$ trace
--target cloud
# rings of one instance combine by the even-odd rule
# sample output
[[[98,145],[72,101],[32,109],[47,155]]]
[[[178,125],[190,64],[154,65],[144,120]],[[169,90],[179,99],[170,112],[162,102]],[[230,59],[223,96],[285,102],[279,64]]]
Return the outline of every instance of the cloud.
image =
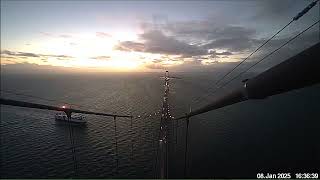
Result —
[[[210,57],[221,57],[219,56],[227,57],[231,55],[233,55],[233,53],[228,51],[220,52],[222,53],[217,52],[214,50],[209,49],[209,53],[211,54]]]
[[[227,49],[234,52],[250,49],[255,45],[260,42],[260,41],[255,38],[256,34],[256,30],[245,27],[225,24],[224,25],[220,24],[218,25],[213,22],[207,21],[186,21],[184,22],[177,22],[169,24],[163,27],[165,31],[167,31],[176,36],[179,37],[191,39],[195,39],[201,41],[202,48],[207,49]]]
[[[108,61],[111,60],[111,56],[97,56],[89,58],[92,59],[104,61]]]
[[[96,32],[96,36],[99,37],[103,38],[108,37],[113,37],[109,34],[104,32]]]
[[[191,45],[184,42],[178,40],[173,37],[168,36],[164,35],[161,31],[153,30],[155,31],[149,31],[140,35],[140,36],[145,42],[146,49],[145,50],[146,52],[164,54],[180,55],[187,56],[191,56],[208,54],[208,51],[199,47],[195,45]]]
[[[229,51],[236,52],[247,50],[248,50],[261,43],[262,41],[260,40],[244,36],[239,36],[237,37],[223,38],[219,38],[211,41],[210,43],[203,45],[203,47],[211,49],[228,49]]]
[[[123,51],[134,51],[152,53],[156,54],[179,55],[186,57],[194,56],[199,55],[207,55],[208,51],[207,50],[195,45],[191,45],[187,43],[178,40],[173,37],[167,36],[162,32],[156,30],[152,30],[139,35],[141,41],[144,43],[131,41],[120,42],[115,48],[115,49]]]
[[[53,37],[55,36],[51,33],[45,32],[40,32],[41,35],[46,36]]]
[[[151,63],[153,64],[146,64],[145,67],[149,69],[158,69],[161,70],[159,69],[164,70],[162,69],[167,69],[169,68],[161,64]]]
[[[115,48],[116,50],[125,51],[132,51],[145,52],[145,45],[142,43],[135,42],[131,41],[123,41],[125,42],[120,42]]]
[[[197,20],[187,21],[178,21],[172,22],[158,26],[156,30],[154,30],[154,25],[147,22],[143,24],[142,28],[148,33],[142,34],[142,38],[144,37],[148,39],[152,38],[153,42],[156,41],[162,41],[167,40],[162,36],[154,37],[154,33],[152,37],[149,36],[150,32],[161,32],[166,32],[166,34],[170,34],[170,38],[175,40],[181,42],[188,45],[187,47],[183,46],[180,48],[188,51],[186,52],[193,52],[187,54],[192,55],[204,55],[208,49],[215,49],[213,50],[223,49],[227,50],[231,52],[237,52],[246,50],[250,50],[254,46],[261,42],[260,39],[257,39],[257,34],[255,29],[239,25],[227,24],[228,22],[221,23],[224,21],[218,23],[211,19],[203,20],[195,21]],[[167,44],[175,44],[177,43],[167,41],[169,42]]]
[[[214,50],[219,50],[223,49],[233,54],[238,54],[244,52],[253,51],[257,47],[263,43],[268,37],[260,37],[256,30],[252,27],[232,24],[228,24],[228,22],[218,24],[214,21],[210,19],[206,20],[193,21],[179,21],[171,22],[159,27],[157,31],[165,32],[170,35],[171,38],[182,40],[188,45],[192,44],[190,47],[195,49],[193,50],[197,52],[211,49]],[[272,9],[272,11],[277,13],[281,13],[286,7],[290,9],[291,6],[298,7],[301,9],[301,7],[305,7],[306,2],[301,2],[295,1],[291,4],[286,0],[284,2],[280,2],[280,7],[276,7],[276,5],[279,1],[271,0],[273,1],[262,1],[261,4],[267,4],[266,9]],[[276,45],[288,38],[283,36],[278,39],[273,40],[268,44]],[[152,33],[152,24],[144,23],[145,30]],[[308,44],[313,41],[312,38],[310,38],[301,43]],[[164,41],[160,39],[154,39],[154,41]],[[260,3],[259,7],[264,8]],[[317,35],[312,35],[314,39]],[[308,32],[304,34],[311,34]],[[299,47],[299,44],[295,45]],[[205,53],[199,53],[200,55]],[[218,56],[212,55],[214,57]],[[289,34],[290,37],[292,34]]]
[[[49,57],[55,58],[59,58],[61,61],[61,59],[65,60],[73,58],[72,56],[64,55],[59,55],[43,54],[39,54],[27,52],[18,52],[6,50],[2,50],[4,51],[1,51],[1,56],[6,56],[6,58],[10,57],[13,58],[20,57],[29,58],[27,57],[36,58],[51,58]]]
[[[53,37],[68,38],[72,38],[72,35],[67,34],[63,34],[57,35],[52,33],[46,32],[40,32],[41,35],[49,37]]]
[[[205,20],[201,20],[203,21],[190,21],[174,22],[170,23],[165,26],[163,26],[163,29],[174,34],[174,35],[181,36],[194,37],[203,39],[208,40],[213,39],[220,38],[233,37],[231,38],[237,37],[240,35],[245,36],[247,37],[255,34],[256,33],[254,29],[252,29],[240,26],[232,25],[226,24],[228,23],[222,24],[218,24],[213,21]]]
[[[139,37],[138,41],[129,41],[121,42],[114,48],[123,51],[133,51],[167,55],[179,55],[184,64],[178,64],[169,68],[180,69],[179,67],[187,69],[187,66],[191,66],[194,68],[199,68],[207,64],[206,66],[217,66],[217,64],[223,64],[231,60],[241,60],[258,47],[270,37],[262,37],[254,27],[236,24],[229,24],[221,20],[218,24],[211,19],[196,21],[181,21],[171,22],[167,21],[164,23],[153,24],[149,22],[143,22],[141,28],[145,31]],[[318,38],[318,32],[310,30],[296,40],[292,42],[287,46],[281,49],[279,53],[273,55],[272,59],[267,61],[279,62],[310,46],[316,42]],[[299,32],[292,33],[291,31],[272,40],[258,52],[248,60],[252,62],[257,60],[281,45]],[[163,62],[172,61],[162,57],[160,59],[152,60],[150,64],[146,63],[146,67],[152,69],[159,69],[168,68]],[[281,9],[274,9],[280,13]],[[183,61],[188,57],[190,61]],[[286,3],[282,3],[283,8]]]
[[[72,56],[64,55],[43,55],[41,56],[48,57],[52,57],[65,59],[69,59],[74,58]]]
[[[219,53],[216,52],[216,55],[225,55],[226,56],[234,54],[233,53],[226,51]]]
[[[249,72],[260,72],[265,70],[293,56],[298,52],[300,52],[318,42],[318,31],[312,31],[304,34],[300,37],[290,43],[261,63]],[[165,68],[180,71],[190,71],[202,69],[203,71],[216,69],[216,67],[222,68],[222,66],[218,64],[228,64],[230,65],[235,63],[228,63],[220,59],[212,59],[215,58],[228,58],[233,55],[238,54],[230,51],[217,52],[216,50],[208,50],[211,55],[203,56],[197,56],[191,57],[189,61],[184,61],[184,63],[180,65]],[[275,39],[271,40],[269,43],[253,56],[251,57],[249,61],[243,64],[240,68],[248,67],[250,65],[263,57],[286,42],[299,32],[295,32],[289,36]],[[163,69],[160,63],[164,61],[164,57],[155,61],[154,60],[154,65],[148,65],[147,68],[158,69]],[[256,44],[256,47],[266,40],[264,39],[256,39],[252,44]],[[224,44],[217,44],[211,43],[210,48],[214,45],[214,47],[233,47],[231,46],[224,46]],[[235,45],[234,49],[240,49],[241,45]],[[242,58],[239,58],[242,60],[246,55]],[[237,59],[238,57],[234,57]]]
[[[150,62],[145,63],[145,67],[151,69],[163,69],[175,67],[180,66],[185,66],[185,64],[199,67],[205,64],[215,64],[219,62],[218,58],[227,58],[230,56],[234,55],[234,53],[224,48],[225,50],[221,52],[221,46],[218,47],[211,44],[200,45],[188,43],[184,41],[177,39],[177,36],[170,36],[159,30],[148,30],[143,33],[139,35],[138,41],[128,41],[120,42],[115,48],[116,50],[127,51],[132,51],[149,53],[156,54],[162,54],[161,58],[155,59]],[[252,34],[252,31],[232,27],[226,32],[233,33],[236,35],[238,31],[248,34]],[[220,35],[223,37],[228,35],[223,35],[222,29]],[[188,58],[190,60],[183,61]],[[236,48],[229,48],[233,50]],[[215,50],[219,48],[219,51]]]
[[[188,44],[188,43],[176,39],[172,36],[165,35],[162,31],[156,30],[151,30],[139,35],[140,42],[128,41],[120,42],[115,48],[116,50],[127,51],[132,51],[150,53],[156,54],[171,55],[179,55],[180,59],[193,57],[195,61],[200,59],[204,56],[209,56],[205,58],[207,58],[225,58],[234,54],[230,51],[217,52],[214,48],[218,48],[209,44],[205,45]],[[162,58],[158,61],[162,62],[153,62],[154,64],[163,62],[168,61],[174,61],[174,59]],[[164,64],[158,65],[151,65],[145,66],[151,68],[160,68]],[[235,31],[230,30],[231,33]]]
[[[17,51],[16,56],[30,57],[41,57],[39,55],[32,53],[22,52],[18,52]]]
[[[4,51],[1,51],[1,55],[13,56],[22,57],[40,57],[40,55],[32,53],[24,52],[15,52],[6,50],[2,50]]]
[[[61,34],[60,36],[59,34],[59,37],[64,38],[71,38],[73,36],[65,34]]]

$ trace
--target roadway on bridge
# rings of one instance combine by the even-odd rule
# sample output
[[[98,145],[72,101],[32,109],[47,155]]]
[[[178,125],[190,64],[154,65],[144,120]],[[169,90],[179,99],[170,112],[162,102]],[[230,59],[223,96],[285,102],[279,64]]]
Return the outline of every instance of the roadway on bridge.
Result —
[[[167,178],[168,170],[168,139],[167,135],[168,129],[168,120],[170,120],[170,115],[168,102],[169,86],[169,77],[167,71],[166,74],[164,78],[165,79],[165,83],[164,87],[165,91],[164,92],[162,109],[160,126],[159,145],[159,162],[160,178]]]

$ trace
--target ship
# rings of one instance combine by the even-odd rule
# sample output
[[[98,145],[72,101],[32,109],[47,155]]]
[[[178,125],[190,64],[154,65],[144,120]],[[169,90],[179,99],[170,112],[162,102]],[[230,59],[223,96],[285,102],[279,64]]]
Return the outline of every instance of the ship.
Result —
[[[64,122],[68,122],[78,124],[85,124],[87,122],[84,116],[78,115],[72,115],[71,118],[68,118],[66,114],[63,112],[61,113],[59,113],[55,114],[55,120],[57,121]]]

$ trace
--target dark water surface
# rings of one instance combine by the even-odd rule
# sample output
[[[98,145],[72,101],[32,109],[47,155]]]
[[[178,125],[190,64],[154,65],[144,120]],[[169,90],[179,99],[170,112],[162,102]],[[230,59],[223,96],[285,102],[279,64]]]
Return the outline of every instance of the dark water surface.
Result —
[[[243,102],[238,104],[207,113],[191,119],[189,133],[189,148],[187,168],[187,176],[195,178],[224,177],[256,177],[256,173],[263,172],[293,172],[319,172],[320,156],[320,147],[319,143],[320,131],[320,104],[320,85],[311,87],[272,97],[265,100]],[[72,103],[83,106],[74,108],[83,109],[88,106],[88,110],[138,115],[144,116],[133,119],[133,133],[130,132],[130,119],[124,118],[117,118],[118,140],[118,152],[119,166],[116,170],[115,136],[113,118],[86,115],[88,122],[86,126],[73,126],[74,133],[77,164],[76,178],[153,178],[160,116],[157,114],[145,119],[145,116],[159,111],[161,107],[163,91],[163,82],[157,73],[114,73],[116,74],[84,75],[21,75],[5,74],[1,76],[1,89]],[[54,121],[55,112],[6,106],[1,106],[1,178],[63,178],[74,177],[74,169],[68,130],[68,126]],[[172,116],[178,116],[187,111],[191,102],[193,108],[197,107],[191,100],[206,94],[205,89],[214,85],[214,79],[211,74],[206,73],[194,74],[178,73],[174,75],[183,77],[183,80],[173,80],[170,85],[170,95],[169,99]],[[178,131],[170,136],[169,177],[183,177],[185,137],[185,121],[179,121]],[[62,103],[18,96],[6,93],[1,93],[2,98],[9,98],[53,105],[62,105]],[[222,94],[227,91],[227,87],[219,93]],[[200,105],[211,99],[206,98]],[[133,155],[130,149],[133,144]]]

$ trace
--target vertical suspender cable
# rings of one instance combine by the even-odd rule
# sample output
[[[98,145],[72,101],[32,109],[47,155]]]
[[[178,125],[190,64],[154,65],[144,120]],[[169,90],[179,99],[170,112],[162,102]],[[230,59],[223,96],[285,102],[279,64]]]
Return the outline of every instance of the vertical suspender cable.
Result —
[[[152,127],[150,127],[152,134],[151,139],[152,145],[152,149],[153,159],[155,156],[155,152],[156,154],[155,147],[155,135],[153,129],[152,122],[150,122],[150,126]],[[155,164],[156,160],[154,160],[152,165],[153,167],[152,166],[153,170],[152,168],[153,178],[155,178],[155,171],[156,173],[155,168],[154,162]]]
[[[174,156],[174,150],[175,146],[174,141],[174,135],[175,131],[174,126],[174,122],[171,116],[170,119],[171,127],[170,140],[171,146],[171,150],[172,154],[171,152],[171,158],[173,154]],[[173,165],[172,163],[171,166]],[[167,177],[168,179],[168,176]]]
[[[77,165],[76,154],[74,145],[74,141],[73,130],[71,126],[70,116],[69,118],[68,116],[68,124],[69,136],[71,144],[71,148],[73,159],[74,176],[75,178],[77,175]]]
[[[187,172],[187,160],[188,146],[188,135],[189,121],[189,117],[186,117],[186,131],[185,146],[185,156],[184,171],[184,178],[186,178]]]
[[[117,139],[117,131],[116,120],[116,116],[114,116],[114,126],[115,136],[115,140],[116,154],[116,173],[118,173],[118,154]]]
[[[175,154],[176,160],[175,161],[177,165],[178,163],[178,146],[179,148],[178,143],[178,124],[179,126],[178,121],[176,118],[175,127],[176,135],[175,133],[176,137],[175,144]]]
[[[167,116],[166,122],[167,130],[166,128],[167,133],[166,146],[167,150],[166,151],[166,159],[167,157],[166,162],[167,170],[167,174],[166,178],[169,178],[169,143],[170,139],[169,139],[171,135],[170,131],[168,130],[170,130],[168,125],[169,121],[168,123],[168,118]]]
[[[154,178],[157,179],[158,177],[157,175],[158,169],[156,168],[160,167],[156,164],[158,164],[158,158],[160,145],[159,141],[160,139],[161,127],[162,121],[162,117],[161,115],[161,120],[159,126],[160,124],[159,129],[159,131],[157,141],[157,147],[156,154],[155,169],[155,174]]]
[[[178,133],[178,121],[176,118],[175,129],[176,132],[175,137],[175,141],[177,147],[178,144],[178,137],[177,139]]]
[[[132,130],[133,122],[133,118],[131,115],[130,122],[131,120],[130,125],[130,129],[131,133],[130,131],[131,135],[131,161],[133,161],[133,128]]]
[[[153,122],[151,118],[149,122],[150,137],[151,141],[150,141],[152,148],[152,155],[153,155],[152,159],[154,159],[155,151],[155,141],[154,136],[155,138],[153,126],[152,122]],[[152,173],[156,172],[155,171],[154,166],[155,161],[153,161],[152,164]],[[154,174],[152,174],[153,176],[154,179]]]
[[[174,120],[176,121],[172,123],[176,124],[175,125],[174,129],[175,127],[175,137],[176,135],[175,144],[175,149],[174,147],[175,153],[174,151],[176,159],[175,160],[176,164],[178,164],[178,120]]]
[[[179,123],[177,119],[176,120],[176,143],[178,146],[178,129]]]

